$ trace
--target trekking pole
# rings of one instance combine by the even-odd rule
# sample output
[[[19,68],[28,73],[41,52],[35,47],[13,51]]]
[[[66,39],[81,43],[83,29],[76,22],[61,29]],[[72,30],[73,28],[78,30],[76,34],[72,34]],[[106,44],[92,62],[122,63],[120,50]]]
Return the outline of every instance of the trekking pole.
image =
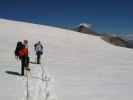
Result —
[[[26,96],[26,100],[29,100],[30,95],[29,92],[29,81],[28,70],[26,70],[26,76],[27,80],[26,85],[27,90],[25,91],[27,92]]]

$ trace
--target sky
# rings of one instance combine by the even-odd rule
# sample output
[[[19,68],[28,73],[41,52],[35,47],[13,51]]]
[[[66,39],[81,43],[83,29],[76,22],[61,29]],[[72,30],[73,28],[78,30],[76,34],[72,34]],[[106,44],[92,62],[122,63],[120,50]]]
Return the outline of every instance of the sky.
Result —
[[[92,24],[93,26],[93,30],[100,32],[120,33],[133,33],[133,12],[132,14],[133,8],[133,1],[131,0],[0,0],[0,18],[22,21],[30,22],[34,23],[47,25],[69,27],[73,27],[81,23],[85,23]]]

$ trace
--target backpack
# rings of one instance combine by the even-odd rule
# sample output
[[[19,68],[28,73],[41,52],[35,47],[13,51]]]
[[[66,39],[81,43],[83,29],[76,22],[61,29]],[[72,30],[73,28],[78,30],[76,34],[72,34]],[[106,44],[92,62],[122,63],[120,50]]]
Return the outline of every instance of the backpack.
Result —
[[[18,41],[20,42],[17,42],[17,44],[14,54],[15,52],[15,56],[19,57],[19,52],[23,47],[23,46],[22,42]]]
[[[35,51],[38,52],[42,52],[43,54],[43,46],[40,44],[35,44],[34,48],[35,46]]]

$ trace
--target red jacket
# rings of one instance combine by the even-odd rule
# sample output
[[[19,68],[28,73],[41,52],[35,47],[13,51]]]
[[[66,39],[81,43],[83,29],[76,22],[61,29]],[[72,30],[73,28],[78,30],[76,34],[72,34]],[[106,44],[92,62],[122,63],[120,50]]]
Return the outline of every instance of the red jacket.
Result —
[[[28,49],[26,48],[21,49],[18,53],[19,57],[24,57],[28,56]]]

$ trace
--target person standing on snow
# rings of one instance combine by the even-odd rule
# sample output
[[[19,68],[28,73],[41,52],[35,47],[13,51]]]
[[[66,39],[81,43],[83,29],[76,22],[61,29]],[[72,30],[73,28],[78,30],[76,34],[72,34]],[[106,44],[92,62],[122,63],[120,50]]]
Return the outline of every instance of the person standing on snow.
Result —
[[[17,44],[15,51],[15,55],[17,59],[18,57],[21,61],[21,74],[23,77],[24,73],[24,68],[26,68],[26,70],[30,70],[29,67],[29,60],[27,59],[28,57],[28,49],[24,47],[26,46],[24,45],[20,40]]]
[[[38,64],[42,63],[40,62],[41,58],[41,56],[43,53],[43,46],[39,40],[34,46],[34,49],[36,53],[37,59],[37,64]]]
[[[29,67],[29,56],[28,54],[25,58],[26,60],[27,65],[27,69],[30,70]],[[23,44],[28,51],[28,40],[24,40],[23,43]],[[29,54],[29,50],[28,53]]]

